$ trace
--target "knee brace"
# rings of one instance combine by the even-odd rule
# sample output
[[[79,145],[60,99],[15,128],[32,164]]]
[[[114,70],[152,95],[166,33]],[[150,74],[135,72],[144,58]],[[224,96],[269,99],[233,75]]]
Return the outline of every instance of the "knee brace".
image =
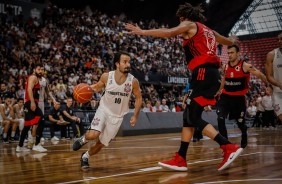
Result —
[[[188,110],[189,112],[188,107],[186,107],[183,113],[183,127],[194,127],[193,123],[190,121],[189,113]]]
[[[209,123],[202,119],[199,119],[197,123],[196,121],[197,125],[196,125],[199,131],[202,132],[203,130]]]

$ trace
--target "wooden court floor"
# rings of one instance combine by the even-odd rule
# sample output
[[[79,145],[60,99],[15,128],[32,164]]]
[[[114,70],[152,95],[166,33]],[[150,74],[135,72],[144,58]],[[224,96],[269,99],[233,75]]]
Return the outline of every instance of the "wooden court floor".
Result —
[[[177,172],[164,170],[157,165],[157,162],[171,158],[174,153],[178,150],[180,139],[180,133],[166,134],[159,134],[140,136],[118,137],[106,148],[90,159],[90,169],[85,171],[80,170],[80,154],[88,149],[89,143],[80,150],[76,152],[71,150],[72,140],[68,140],[56,142],[46,141],[44,145],[49,151],[46,153],[15,153],[16,143],[3,145],[5,144],[1,143],[0,148],[0,184],[29,183],[35,184],[40,183],[60,183],[64,184],[75,183],[92,183],[103,184],[114,183],[118,184],[171,183],[175,184],[200,183],[210,184],[217,183],[253,183],[258,184],[263,183],[282,183],[282,126],[276,130],[262,130],[258,128],[251,128],[248,130],[249,134],[249,144],[240,157],[227,169],[221,172],[217,172],[217,166],[222,161],[221,150],[216,143],[208,139],[203,140],[195,143],[191,143],[188,152],[188,172]],[[238,129],[231,129],[229,132],[231,141],[240,143],[240,135]]]

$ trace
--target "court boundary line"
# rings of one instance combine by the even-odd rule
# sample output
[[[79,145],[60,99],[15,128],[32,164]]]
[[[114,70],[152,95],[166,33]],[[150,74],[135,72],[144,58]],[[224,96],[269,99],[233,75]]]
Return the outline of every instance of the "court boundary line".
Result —
[[[67,182],[61,182],[56,184],[70,184],[80,182],[95,180],[101,179],[127,175],[139,173],[153,171],[162,169],[162,167],[147,167],[149,168],[144,168],[136,170],[137,171],[128,172],[117,174],[110,175],[98,177],[86,177],[85,179],[81,180],[75,180]],[[202,160],[192,162],[187,163],[190,165],[193,165],[201,163],[210,162],[218,160],[222,160],[222,158],[214,158],[216,159]],[[271,153],[276,154],[282,154],[282,152],[255,152],[253,153],[248,153],[240,155],[241,156],[245,156],[261,154],[267,154]],[[212,182],[196,183],[199,184],[211,184],[220,182],[222,181],[215,181],[217,182]],[[226,180],[222,182],[224,183],[232,182],[236,182],[236,180]],[[247,181],[248,179],[244,180],[238,180],[241,181]],[[255,179],[250,179],[250,181],[252,180],[256,181],[257,180]],[[277,181],[281,181],[279,177]],[[273,178],[273,181],[275,181],[275,178]],[[269,179],[265,181],[270,181],[270,179]],[[259,178],[257,181],[260,181]],[[282,182],[282,177],[281,180]]]

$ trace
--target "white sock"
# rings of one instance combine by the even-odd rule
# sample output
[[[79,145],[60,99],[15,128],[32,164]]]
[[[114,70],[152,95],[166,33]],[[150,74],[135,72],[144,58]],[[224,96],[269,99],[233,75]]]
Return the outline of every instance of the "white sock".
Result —
[[[88,150],[87,152],[83,154],[82,158],[87,158],[88,160],[90,156]]]
[[[3,133],[3,138],[7,138],[7,133]]]
[[[83,143],[87,142],[87,139],[86,141],[85,137],[84,135],[82,139]]]
[[[15,137],[15,131],[12,131],[11,133],[11,137]]]
[[[30,129],[28,133],[28,138],[32,138],[32,135]]]

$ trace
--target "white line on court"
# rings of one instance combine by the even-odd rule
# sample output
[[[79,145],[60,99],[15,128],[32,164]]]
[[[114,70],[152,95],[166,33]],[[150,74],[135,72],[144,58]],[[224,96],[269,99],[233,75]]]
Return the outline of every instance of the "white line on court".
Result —
[[[282,178],[272,178],[268,179],[262,178],[264,179],[248,179],[236,180],[232,180],[218,181],[210,182],[196,183],[193,184],[211,184],[226,183],[240,182],[255,181],[282,181]]]
[[[88,177],[82,180],[79,180],[67,182],[57,183],[60,184],[68,184],[80,182],[94,180],[108,178],[120,176],[123,176],[133,174],[145,172],[149,171],[158,170],[162,168],[160,167],[152,167],[148,168],[140,169],[139,170],[131,172],[124,173],[112,175],[105,176],[99,177]]]
[[[57,183],[60,184],[68,184],[80,182],[94,180],[108,178],[120,176],[122,176],[139,173],[151,171],[158,170],[162,169],[162,167],[148,167],[150,168],[145,168],[130,172],[123,173],[111,175],[99,177],[88,177],[83,180],[76,180],[67,182]],[[202,160],[193,162],[189,162],[189,166],[190,165],[201,163],[210,162],[218,160],[220,160],[223,158],[218,158],[216,159]],[[262,154],[268,153],[267,154],[271,153],[276,154],[281,154],[282,152],[253,152],[255,153],[244,154],[240,156],[246,156],[259,154],[263,153]],[[223,181],[223,183],[233,182],[240,181],[255,181],[256,179],[248,179],[244,180],[233,180]],[[276,179],[263,179],[266,181],[282,181],[282,179],[278,178]],[[214,182],[210,182],[210,184],[216,183],[218,183],[221,181],[218,181]],[[209,184],[208,182],[203,182],[205,183],[197,183],[200,184]],[[258,181],[261,181],[261,179],[257,179]]]

